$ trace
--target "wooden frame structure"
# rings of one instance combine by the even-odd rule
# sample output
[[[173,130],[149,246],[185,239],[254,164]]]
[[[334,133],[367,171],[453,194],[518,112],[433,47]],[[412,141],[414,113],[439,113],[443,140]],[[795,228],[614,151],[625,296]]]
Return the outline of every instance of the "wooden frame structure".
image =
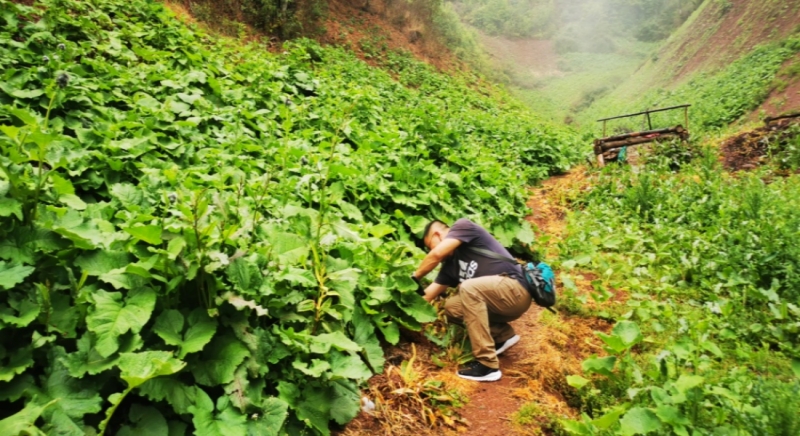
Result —
[[[611,154],[615,156],[614,152],[618,153],[621,148],[655,141],[666,138],[678,138],[685,142],[689,137],[688,124],[688,108],[692,105],[688,104],[683,105],[649,110],[637,113],[617,116],[598,120],[603,123],[603,137],[599,139],[594,139],[594,153],[597,158],[597,162],[600,167],[605,165],[606,154]],[[644,115],[646,118],[649,130],[622,134],[606,137],[607,127],[607,121]],[[684,109],[684,122],[685,127],[678,125],[674,127],[658,129],[653,129],[650,114],[658,112],[671,111],[669,110]]]

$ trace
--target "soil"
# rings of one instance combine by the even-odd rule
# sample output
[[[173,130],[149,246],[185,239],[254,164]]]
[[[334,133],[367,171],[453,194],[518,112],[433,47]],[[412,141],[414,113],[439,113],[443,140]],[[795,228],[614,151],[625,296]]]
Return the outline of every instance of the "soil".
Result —
[[[777,140],[781,137],[781,133],[787,129],[791,125],[800,123],[800,115],[799,117],[786,119],[771,126],[767,126],[744,132],[729,138],[721,144],[721,160],[726,169],[733,172],[737,171],[754,169],[761,165],[767,158],[769,144]]]
[[[781,3],[769,4],[744,0],[728,0],[730,7],[727,12],[723,12],[723,2],[711,3],[697,19],[683,40],[681,47],[674,51],[669,63],[679,65],[676,82],[696,71],[703,70],[711,70],[725,65],[751,50],[757,45],[783,39],[795,31],[800,23],[794,3]]]
[[[772,117],[791,112],[800,111],[800,74],[790,71],[797,68],[800,63],[800,52],[792,58],[786,61],[777,74],[777,79],[774,84],[783,83],[785,86],[776,86],[761,106],[750,114],[749,120],[756,120],[766,117]]]
[[[323,36],[319,38],[321,42],[348,47],[370,64],[375,64],[374,54],[364,50],[364,46],[377,47],[380,51],[384,45],[389,50],[404,50],[413,54],[415,58],[434,66],[441,71],[460,68],[460,64],[445,46],[441,44],[426,23],[425,13],[407,2],[393,2],[389,0],[367,0],[354,2],[342,0],[329,1]]]

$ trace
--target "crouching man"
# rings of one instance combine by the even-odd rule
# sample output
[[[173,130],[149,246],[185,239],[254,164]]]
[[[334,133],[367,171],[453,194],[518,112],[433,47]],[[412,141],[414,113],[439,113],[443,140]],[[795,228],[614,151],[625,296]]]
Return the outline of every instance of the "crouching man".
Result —
[[[445,311],[449,320],[463,325],[467,330],[475,360],[457,372],[458,377],[479,381],[495,381],[501,379],[498,356],[521,339],[508,323],[522,316],[530,307],[532,300],[520,265],[513,264],[484,254],[487,250],[506,257],[513,257],[488,231],[467,219],[460,219],[451,227],[438,220],[431,221],[424,230],[424,244],[430,250],[412,277],[417,282],[441,263],[442,267],[434,282],[424,289],[424,298],[431,302],[450,287],[458,287],[458,292],[445,301]]]

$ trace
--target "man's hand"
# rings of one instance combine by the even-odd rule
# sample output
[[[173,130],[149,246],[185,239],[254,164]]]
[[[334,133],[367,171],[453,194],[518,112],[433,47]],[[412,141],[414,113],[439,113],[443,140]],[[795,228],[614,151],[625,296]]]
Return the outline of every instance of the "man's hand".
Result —
[[[433,282],[424,290],[424,294],[423,298],[428,302],[432,302],[438,297],[445,292],[448,288],[448,286],[440,284]]]
[[[417,289],[416,291],[418,295],[423,296],[425,295],[425,290],[420,280],[413,274],[412,273],[411,277],[417,285]]]

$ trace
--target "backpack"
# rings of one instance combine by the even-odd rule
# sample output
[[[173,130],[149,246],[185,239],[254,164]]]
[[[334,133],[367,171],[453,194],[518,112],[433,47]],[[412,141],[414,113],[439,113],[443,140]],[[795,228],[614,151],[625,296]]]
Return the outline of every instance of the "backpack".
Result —
[[[547,264],[543,262],[529,262],[521,266],[528,285],[527,288],[529,293],[536,304],[554,313],[556,313],[551,307],[556,304],[556,292],[555,275],[551,267]],[[501,260],[518,265],[521,263],[516,260],[488,250],[467,245],[465,247],[468,251],[488,257]]]

